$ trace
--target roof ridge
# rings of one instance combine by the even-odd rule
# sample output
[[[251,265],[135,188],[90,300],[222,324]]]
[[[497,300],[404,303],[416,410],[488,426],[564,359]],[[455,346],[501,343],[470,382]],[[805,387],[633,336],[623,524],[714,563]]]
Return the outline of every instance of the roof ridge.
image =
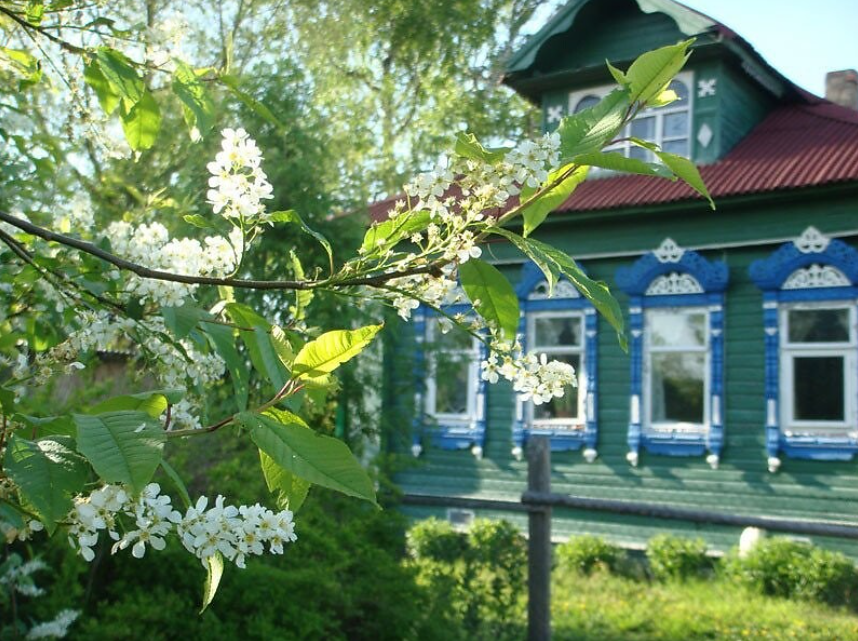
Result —
[[[858,112],[824,99],[820,99],[819,103],[813,104],[803,104],[791,105],[788,107],[794,107],[810,116],[820,119],[851,125],[858,127]],[[819,108],[826,108],[826,113],[821,113]],[[830,107],[834,107],[834,113],[829,112]]]

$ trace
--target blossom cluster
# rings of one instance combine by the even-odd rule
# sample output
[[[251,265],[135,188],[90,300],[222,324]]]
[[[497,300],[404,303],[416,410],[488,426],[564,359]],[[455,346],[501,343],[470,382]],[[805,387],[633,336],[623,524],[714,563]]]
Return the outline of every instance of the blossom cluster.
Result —
[[[262,158],[261,153],[255,141],[242,128],[236,129],[223,129],[222,149],[206,167],[212,175],[208,183],[210,188],[207,193],[207,202],[212,205],[215,214],[220,214],[226,218],[243,220],[251,223],[266,222],[267,218],[265,208],[261,201],[273,198],[273,189],[260,165]]]
[[[212,507],[208,508],[208,499],[202,496],[183,515],[173,507],[170,497],[161,493],[158,483],[150,483],[136,498],[121,486],[106,485],[87,496],[78,496],[68,518],[70,523],[68,537],[70,545],[88,562],[95,558],[94,547],[98,544],[102,531],[114,542],[111,549],[112,554],[130,547],[132,556],[142,559],[148,546],[156,550],[165,549],[167,536],[175,532],[186,549],[202,561],[218,553],[244,569],[247,555],[263,555],[267,544],[269,553],[283,554],[283,544],[296,541],[292,512],[286,509],[276,513],[259,505],[245,506],[226,505],[224,497],[218,496]],[[120,528],[122,517],[133,522],[133,528]]]
[[[47,564],[37,558],[25,561],[17,554],[12,553],[8,557],[3,565],[3,572],[0,576],[0,587],[13,593],[32,598],[41,596],[45,594],[45,590],[34,583],[33,574],[39,571],[49,569]],[[76,620],[80,613],[74,610],[64,609],[58,613],[53,620],[35,624],[27,632],[23,639],[62,638],[66,635],[71,624]]]
[[[454,268],[446,267],[438,277],[428,277],[424,275],[412,275],[394,279],[388,282],[390,286],[401,292],[393,291],[389,293],[390,302],[397,310],[398,315],[405,320],[409,320],[413,311],[419,306],[421,300],[434,307],[438,307],[463,302],[464,296],[458,286]]]
[[[107,227],[106,237],[117,254],[133,262],[155,269],[191,276],[204,276],[225,277],[236,269],[243,251],[243,235],[238,228],[233,229],[228,238],[217,236],[206,237],[202,242],[191,238],[171,239],[168,230],[161,223],[143,224],[135,227],[127,222],[113,222]],[[196,290],[196,285],[145,278],[131,275],[128,287],[130,294],[139,298],[141,302],[151,301],[163,306],[179,306]]]
[[[512,382],[514,390],[520,394],[522,401],[532,400],[535,405],[540,405],[563,396],[567,387],[577,385],[576,372],[570,364],[557,360],[549,361],[545,354],[537,355],[532,353],[526,354],[522,352],[521,345],[517,343],[511,346],[500,342],[492,342],[489,358],[481,363],[482,379],[494,384],[502,377]]]

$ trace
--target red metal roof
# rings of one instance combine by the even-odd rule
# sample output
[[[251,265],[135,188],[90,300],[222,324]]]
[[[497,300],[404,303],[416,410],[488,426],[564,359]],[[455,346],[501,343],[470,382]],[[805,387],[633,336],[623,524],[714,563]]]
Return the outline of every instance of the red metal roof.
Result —
[[[720,160],[700,167],[700,172],[716,204],[719,198],[803,188],[858,180],[858,112],[806,94],[803,98],[808,102],[778,107]],[[585,181],[557,210],[565,212],[602,210],[703,199],[683,183],[645,176],[622,175]],[[396,198],[392,198],[370,205],[372,220],[384,219]]]

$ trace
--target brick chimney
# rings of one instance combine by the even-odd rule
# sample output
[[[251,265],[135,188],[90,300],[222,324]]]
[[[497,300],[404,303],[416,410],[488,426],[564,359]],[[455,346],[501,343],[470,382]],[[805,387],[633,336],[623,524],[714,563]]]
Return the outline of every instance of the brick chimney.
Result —
[[[855,69],[827,72],[825,86],[825,98],[832,102],[858,111],[858,73]]]

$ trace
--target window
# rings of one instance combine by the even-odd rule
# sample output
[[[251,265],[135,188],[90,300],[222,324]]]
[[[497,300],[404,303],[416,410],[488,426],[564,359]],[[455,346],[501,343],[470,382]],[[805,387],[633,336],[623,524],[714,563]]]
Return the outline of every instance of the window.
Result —
[[[803,435],[843,436],[855,429],[856,371],[855,357],[856,353],[855,307],[824,304],[786,305],[781,308],[781,345],[782,371],[781,385],[785,401],[782,406],[782,423],[786,436]]]
[[[678,100],[667,106],[643,111],[626,127],[618,137],[622,138],[635,137],[659,144],[664,151],[689,157],[691,152],[690,144],[691,118],[691,97],[692,75],[686,72],[678,76],[669,86],[678,96]],[[613,85],[570,94],[570,112],[575,113],[594,106],[602,98],[615,88]],[[628,156],[648,161],[655,160],[651,151],[635,146],[628,139],[605,148],[605,151],[616,151]]]
[[[647,397],[647,428],[654,430],[664,429],[689,432],[705,432],[707,428],[707,401],[710,384],[708,315],[705,308],[658,308],[645,310],[646,341],[645,350],[647,361],[645,365]]]
[[[476,383],[479,377],[479,341],[463,330],[455,326],[444,332],[440,318],[430,318],[426,324],[427,379],[426,384],[426,415],[440,421],[467,423],[475,413]]]
[[[641,448],[657,454],[684,456],[708,454],[706,460],[713,468],[717,468],[723,443],[723,319],[724,293],[728,280],[728,270],[724,262],[710,262],[695,252],[685,250],[668,237],[656,250],[645,255],[630,267],[617,270],[616,283],[630,296],[631,362],[630,416],[628,435],[629,452],[627,458],[632,465],[637,465]]]
[[[536,312],[527,318],[528,327],[527,338],[528,350],[540,356],[544,354],[550,360],[558,360],[570,364],[577,374],[578,384],[567,388],[564,396],[537,406],[528,402],[529,424],[534,427],[558,427],[564,429],[584,429],[584,406],[583,401],[586,396],[586,378],[583,374],[584,370],[584,314],[579,312]]]
[[[428,439],[435,446],[444,449],[469,449],[478,458],[482,457],[486,429],[485,410],[485,383],[480,376],[480,362],[486,357],[485,348],[480,340],[460,329],[452,326],[441,314],[420,306],[414,314],[414,329],[417,341],[414,363],[415,415],[412,432],[412,454],[419,457],[424,447],[424,440]],[[450,304],[443,309],[448,314],[473,313],[469,304]],[[453,300],[466,300],[463,293],[459,292]],[[450,331],[441,331],[448,327]]]
[[[751,278],[763,292],[763,311],[765,338],[766,441],[769,471],[776,472],[782,464],[781,456],[819,460],[851,460],[858,450],[858,338],[856,334],[856,305],[858,301],[858,250],[839,240],[831,239],[810,226],[796,239],[783,245],[768,258],[756,261],[750,267]]]
[[[521,459],[526,439],[531,435],[549,436],[554,451],[583,449],[584,458],[590,463],[597,457],[596,386],[597,317],[595,309],[566,279],[558,281],[551,294],[541,269],[529,260],[523,267],[517,290],[522,316],[519,330],[524,348],[527,352],[545,356],[551,360],[561,360],[573,366],[577,374],[577,386],[570,386],[562,397],[540,405],[518,398],[513,429],[513,455]]]

